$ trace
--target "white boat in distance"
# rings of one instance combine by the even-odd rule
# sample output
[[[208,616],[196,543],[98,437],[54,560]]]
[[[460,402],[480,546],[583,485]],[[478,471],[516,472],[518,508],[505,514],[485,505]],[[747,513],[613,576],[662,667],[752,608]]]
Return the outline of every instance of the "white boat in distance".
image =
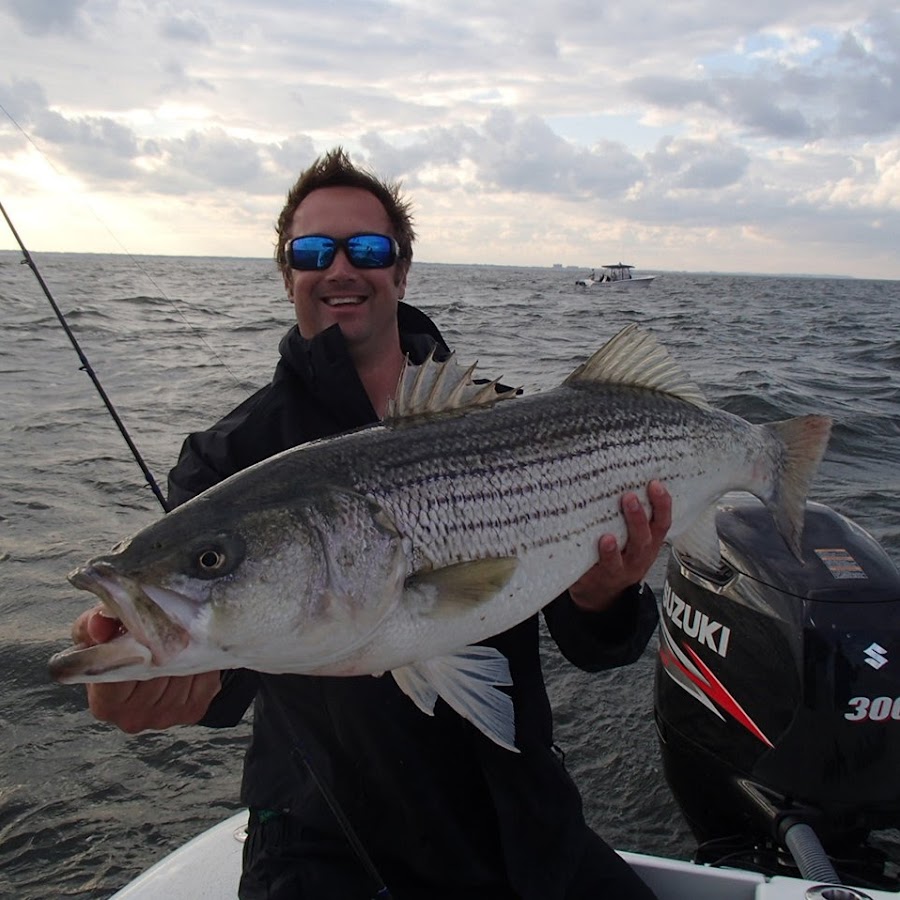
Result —
[[[648,286],[657,276],[643,276],[633,277],[631,270],[635,267],[620,262],[615,264],[609,264],[600,267],[602,271],[600,275],[596,275],[596,270],[592,270],[589,276],[582,278],[576,279],[575,284],[582,287],[604,286],[611,287],[625,287]]]

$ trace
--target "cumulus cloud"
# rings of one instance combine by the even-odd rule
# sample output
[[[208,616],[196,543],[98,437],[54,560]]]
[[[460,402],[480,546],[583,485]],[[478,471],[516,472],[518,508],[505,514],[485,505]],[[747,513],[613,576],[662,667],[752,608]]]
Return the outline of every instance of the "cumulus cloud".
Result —
[[[211,36],[205,23],[194,14],[189,12],[181,12],[165,16],[159,24],[159,32],[163,38],[192,43],[207,44],[211,43]]]
[[[900,125],[900,44],[900,15],[877,15],[855,27],[838,33],[832,47],[824,48],[818,41],[807,41],[803,55],[753,54],[749,58],[734,58],[734,71],[699,71],[690,77],[641,76],[630,80],[628,90],[639,100],[670,110],[703,107],[718,117],[723,127],[771,138],[803,141],[829,137],[840,138],[891,133]]]
[[[707,140],[665,138],[646,158],[647,168],[652,180],[676,189],[695,190],[720,189],[739,182],[747,171],[750,163],[750,157],[745,149],[721,139]]]
[[[0,103],[23,131],[39,148],[57,150],[55,154],[60,166],[93,179],[111,179],[127,180],[136,174],[134,161],[140,151],[140,142],[132,131],[109,117],[93,116],[67,117],[49,107],[43,89],[34,81],[26,80],[0,86]],[[23,135],[20,144],[27,139]]]
[[[194,5],[119,3],[109,0],[0,0],[0,29],[6,66],[17,78],[0,82],[0,103],[26,135],[0,117],[0,186],[25,184],[29,136],[56,168],[127,203],[135,197],[183,198],[198,210],[232,194],[261,209],[277,203],[301,169],[322,151],[340,142],[358,159],[425,199],[421,217],[439,231],[443,215],[459,236],[461,216],[483,215],[488,204],[521,232],[592,233],[597,219],[620,232],[636,222],[663,247],[675,246],[686,228],[724,234],[740,228],[778,242],[784,233],[830,235],[843,215],[861,241],[869,229],[874,249],[897,223],[900,140],[900,12],[887,0],[767,0],[735,7],[699,0],[661,7],[649,0],[603,6],[572,0],[549,6],[536,0],[460,0],[452,8],[425,0],[361,0],[317,7],[314,30],[287,0],[200,0]],[[482,252],[473,227],[472,253]]]
[[[82,21],[82,12],[89,0],[5,0],[4,5],[16,20],[26,34],[39,36],[51,33],[78,34]]]
[[[146,180],[147,187],[162,191],[202,191],[211,189],[258,190],[263,187],[263,157],[262,148],[250,140],[233,138],[219,128],[200,132],[189,132],[184,138],[167,140],[159,143],[158,159],[160,164]]]
[[[539,117],[532,115],[518,118],[506,110],[494,112],[485,122],[476,165],[482,181],[489,185],[516,192],[553,193],[571,197],[613,196],[623,193],[641,174],[640,163],[626,148],[613,142],[604,141],[592,148],[578,148],[560,138]]]
[[[14,79],[10,82],[4,83],[0,82],[0,103],[10,117],[16,120],[22,126],[30,126],[34,116],[47,108],[47,101],[45,92],[39,83],[31,79],[20,80]]]
[[[375,134],[367,134],[361,143],[369,152],[370,166],[393,177],[405,175],[413,186],[430,179],[427,174],[433,169],[467,174],[483,190],[519,194],[549,194],[575,200],[623,195],[645,172],[641,161],[624,146],[615,142],[602,141],[589,148],[581,148],[561,138],[538,116],[517,116],[509,110],[495,110],[474,125],[429,129],[420,139],[401,147],[394,147]],[[446,185],[464,183],[459,174]]]

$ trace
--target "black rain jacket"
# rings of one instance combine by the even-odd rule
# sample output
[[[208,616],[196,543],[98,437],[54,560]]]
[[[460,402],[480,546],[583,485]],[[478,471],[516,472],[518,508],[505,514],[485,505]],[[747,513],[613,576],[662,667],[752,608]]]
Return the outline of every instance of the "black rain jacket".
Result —
[[[551,710],[541,671],[538,616],[484,642],[501,650],[510,662],[518,754],[501,749],[439,700],[433,718],[420,712],[389,675],[342,678],[260,674],[242,669],[223,673],[223,686],[202,723],[214,727],[235,726],[253,702],[253,736],[244,763],[242,801],[253,810],[279,811],[291,825],[293,852],[321,874],[317,897],[344,897],[344,887],[329,880],[328,871],[362,871],[335,819],[298,755],[308,757],[319,777],[327,782],[395,897],[477,896],[539,898],[564,897],[593,835],[584,822],[579,792],[553,749]],[[294,326],[283,338],[274,379],[210,429],[189,435],[169,479],[169,500],[177,506],[230,475],[289,447],[378,421],[336,325],[307,342]],[[564,594],[543,610],[549,631],[564,655],[579,668],[594,672],[631,663],[641,655],[657,623],[652,591],[636,588],[613,611],[585,614]],[[398,315],[402,349],[418,364],[436,344],[439,355],[449,352],[437,328],[423,313],[401,302]]]

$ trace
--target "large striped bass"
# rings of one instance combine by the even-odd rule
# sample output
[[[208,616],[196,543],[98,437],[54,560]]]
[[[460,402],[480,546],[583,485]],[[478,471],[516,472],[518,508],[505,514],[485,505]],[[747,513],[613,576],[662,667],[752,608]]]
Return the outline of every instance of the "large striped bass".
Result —
[[[732,489],[752,492],[767,506],[781,535],[798,557],[808,487],[827,445],[831,420],[813,415],[758,426],[711,406],[653,337],[632,324],[552,391],[501,401],[493,385],[481,386],[452,361],[407,367],[391,412],[381,424],[288,450],[227,479],[68,576],[73,586],[94,592],[127,631],[106,644],[68,649],[50,659],[51,675],[61,682],[119,681],[242,667],[264,672],[351,676],[389,672],[420,709],[431,714],[438,695],[500,745],[514,749],[513,703],[498,686],[510,683],[507,660],[493,648],[473,645],[530,617],[596,563],[598,537],[606,532],[627,538],[619,500],[625,491],[637,491],[649,512],[644,488],[654,478],[664,482],[673,498],[670,539],[683,552],[713,567],[720,559],[713,511],[718,498]]]

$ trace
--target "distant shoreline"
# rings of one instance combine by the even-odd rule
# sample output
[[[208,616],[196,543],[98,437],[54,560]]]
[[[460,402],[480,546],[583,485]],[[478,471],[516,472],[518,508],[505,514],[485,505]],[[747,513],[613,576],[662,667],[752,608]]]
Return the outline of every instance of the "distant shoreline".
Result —
[[[766,272],[711,270],[671,270],[647,268],[639,269],[641,273],[657,275],[675,274],[680,275],[718,276],[840,280],[900,281],[900,278],[866,277],[857,275],[800,273],[794,272]],[[79,251],[31,251],[32,256],[39,257],[91,256],[102,257],[129,257],[136,260],[149,259],[230,260],[243,262],[250,261],[275,263],[268,257],[207,256],[203,255],[135,254],[106,252],[102,253]],[[482,268],[531,269],[558,271],[564,273],[589,270],[591,266],[549,264],[540,266],[493,263],[476,263],[472,262],[446,263],[415,259],[413,264],[440,267],[452,267],[465,266]],[[5,254],[25,261],[20,250],[0,248],[0,266],[16,261],[1,259]]]

